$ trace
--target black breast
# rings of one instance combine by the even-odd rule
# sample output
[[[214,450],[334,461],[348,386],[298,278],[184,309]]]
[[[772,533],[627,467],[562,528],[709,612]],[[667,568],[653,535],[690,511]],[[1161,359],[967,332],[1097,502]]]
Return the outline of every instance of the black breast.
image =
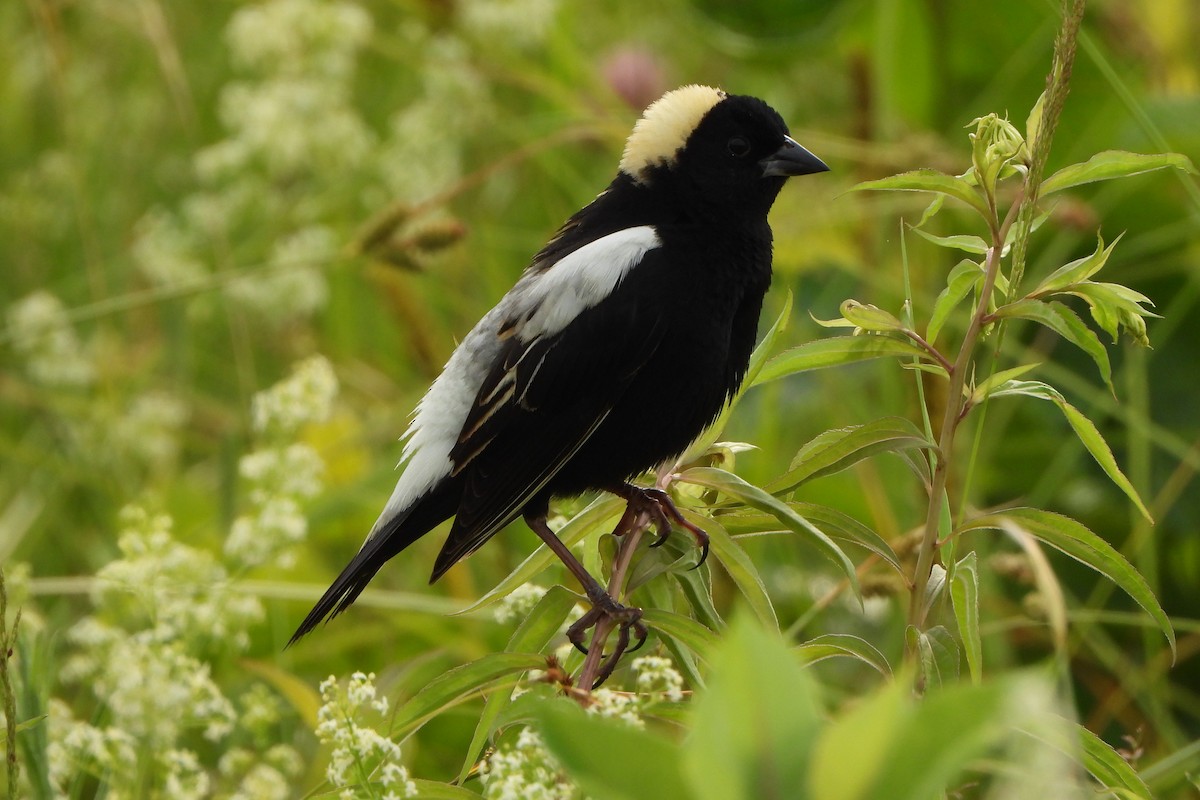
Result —
[[[571,495],[626,480],[683,451],[713,421],[742,381],[754,344],[761,305],[770,280],[771,242],[769,229],[765,223],[737,234],[713,237],[700,230],[660,229],[663,246],[648,261],[630,273],[611,298],[653,344],[645,363],[631,366],[636,372],[597,431],[547,486],[547,494]]]

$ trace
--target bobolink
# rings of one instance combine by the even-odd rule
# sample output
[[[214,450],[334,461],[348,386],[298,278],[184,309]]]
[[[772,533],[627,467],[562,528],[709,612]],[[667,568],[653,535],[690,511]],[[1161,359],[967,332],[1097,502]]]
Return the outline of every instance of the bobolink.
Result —
[[[620,625],[624,644],[631,628],[644,640],[639,609],[620,606],[563,545],[546,523],[549,499],[598,489],[615,493],[628,502],[622,526],[647,513],[664,537],[673,522],[690,530],[706,553],[707,535],[684,520],[665,492],[633,486],[629,480],[682,451],[713,421],[741,383],[748,365],[772,263],[772,235],[766,215],[787,177],[826,171],[826,164],[790,138],[782,117],[760,99],[693,84],[668,93],[647,109],[627,141],[617,176],[598,197],[566,222],[513,287],[467,335],[421,401],[405,437],[402,476],[364,544],[303,621],[291,641],[348,608],[384,563],[446,519],[455,519],[431,573],[433,581],[520,515],[580,581],[594,608],[567,633],[582,648],[583,632],[606,614]]]

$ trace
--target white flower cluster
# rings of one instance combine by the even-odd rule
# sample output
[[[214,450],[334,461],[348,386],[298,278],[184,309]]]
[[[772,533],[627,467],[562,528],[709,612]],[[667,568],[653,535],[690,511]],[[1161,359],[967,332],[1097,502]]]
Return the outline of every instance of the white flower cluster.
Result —
[[[539,43],[547,36],[558,8],[558,0],[476,0],[457,6],[463,27],[477,38],[490,42],[501,41],[527,46]]]
[[[335,236],[326,223],[334,214],[362,214],[338,187],[356,185],[371,172],[379,139],[353,105],[354,74],[358,53],[372,35],[372,18],[353,2],[315,0],[272,0],[240,7],[229,21],[225,36],[231,58],[245,76],[222,87],[218,111],[227,136],[195,154],[192,166],[201,187],[182,201],[177,212],[152,208],[138,226],[132,256],[143,274],[158,285],[175,286],[199,283],[211,273],[210,263],[219,258],[222,267],[254,267],[223,283],[227,296],[267,321],[281,322],[316,312],[326,303],[328,290],[321,268],[336,254]],[[246,242],[241,247],[213,249],[212,242]],[[244,236],[248,225],[261,233],[256,237]]]
[[[493,610],[493,616],[496,622],[507,625],[515,620],[522,620],[528,615],[547,592],[545,587],[532,582],[521,585],[500,601]]]
[[[91,384],[95,377],[93,364],[85,352],[71,324],[65,307],[59,298],[44,290],[38,290],[8,308],[8,333],[15,349],[24,358],[26,370],[32,379],[47,386],[62,387],[82,387]]]
[[[173,394],[158,390],[151,390],[134,398],[123,415],[117,418],[108,430],[111,446],[114,451],[126,454],[156,471],[162,471],[175,462],[179,449],[179,433],[188,419],[188,406]]]
[[[343,685],[335,676],[331,676],[320,684],[322,704],[318,712],[317,738],[324,744],[331,745],[332,750],[326,776],[342,800],[356,800],[360,798],[380,798],[391,800],[416,796],[417,788],[400,762],[401,752],[399,745],[377,731],[375,725],[381,723],[388,710],[387,697],[378,696],[374,681],[376,675],[356,672]]]
[[[319,493],[324,465],[318,453],[307,443],[286,441],[308,424],[321,422],[329,418],[338,389],[337,379],[329,362],[321,356],[314,356],[296,365],[291,376],[255,396],[252,402],[253,429],[270,440],[260,448],[242,457],[239,463],[239,473],[249,486],[250,511],[235,519],[225,543],[225,554],[241,568],[250,568],[274,561],[281,566],[289,566],[294,555],[291,548],[303,539],[309,529],[301,503]]]
[[[673,702],[680,702],[683,698],[683,679],[669,658],[659,656],[647,655],[634,659],[631,665],[633,670],[637,673],[636,687],[639,694],[653,699],[661,699]]]
[[[277,432],[285,436],[296,433],[306,424],[323,422],[329,418],[338,389],[337,379],[329,361],[321,356],[314,356],[295,365],[290,376],[270,388],[255,395],[251,404],[252,422],[257,433]]]
[[[262,275],[255,271],[228,284],[227,294],[247,307],[260,310],[276,322],[295,314],[305,315],[317,311],[325,305],[328,295],[326,283],[320,272],[320,265],[328,263],[336,256],[336,242],[332,231],[321,225],[310,225],[280,239],[272,249]]]
[[[539,734],[530,728],[523,728],[514,743],[500,747],[489,755],[480,765],[480,774],[484,787],[484,797],[488,800],[578,800],[579,792],[563,777],[560,764],[547,750]]]

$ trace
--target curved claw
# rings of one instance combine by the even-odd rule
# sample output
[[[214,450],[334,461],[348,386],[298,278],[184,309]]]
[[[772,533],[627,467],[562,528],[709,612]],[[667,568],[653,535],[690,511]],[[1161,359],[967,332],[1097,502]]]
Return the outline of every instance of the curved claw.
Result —
[[[705,562],[709,554],[709,543],[706,539],[701,545],[701,554],[697,563],[688,570],[690,571],[699,569]]]
[[[649,547],[654,548],[660,547],[668,541],[670,534],[670,525],[660,526],[659,534],[655,541],[650,544]]]
[[[632,649],[627,652],[631,653],[636,652],[642,648],[646,642],[648,637],[648,632],[644,625],[638,623],[635,627],[635,631],[638,635],[638,639],[636,644]]]

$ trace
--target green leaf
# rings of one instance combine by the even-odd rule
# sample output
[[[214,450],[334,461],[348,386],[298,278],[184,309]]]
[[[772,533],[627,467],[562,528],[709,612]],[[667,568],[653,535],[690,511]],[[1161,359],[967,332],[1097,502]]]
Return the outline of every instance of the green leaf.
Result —
[[[827,431],[815,437],[803,446],[793,460],[788,472],[768,484],[765,488],[771,495],[779,495],[793,490],[805,482],[841,471],[866,458],[880,453],[922,448],[934,449],[922,432],[908,420],[900,417],[887,417],[861,425]]]
[[[17,723],[15,727],[15,733],[19,734],[38,725],[44,720],[48,718],[49,714],[41,714],[29,719]],[[7,729],[0,729],[0,746],[5,746],[8,740]]]
[[[773,606],[757,569],[748,555],[716,521],[690,512],[684,512],[690,521],[704,529],[709,534],[711,552],[743,594],[759,619],[766,625],[778,630],[778,623]],[[712,468],[695,468],[682,474],[678,480],[689,482],[688,474],[697,470],[723,471]]]
[[[678,476],[679,481],[707,487],[759,510],[772,514],[791,530],[801,535],[842,569],[856,595],[860,596],[857,577],[853,564],[841,549],[822,531],[772,494],[748,483],[734,474],[711,467],[696,467],[688,470]],[[722,526],[720,536],[728,539],[728,545],[737,548],[737,552],[745,555]],[[716,553],[716,542],[714,538],[713,546]],[[773,609],[769,618],[774,619]],[[757,572],[754,576],[757,582]]]
[[[1077,726],[1083,757],[1083,767],[1106,787],[1112,789],[1123,789],[1130,792],[1132,796],[1146,800],[1153,800],[1153,794],[1147,785],[1128,762],[1108,744],[1087,728],[1080,724]]]
[[[434,716],[482,691],[503,677],[545,666],[545,657],[536,654],[492,653],[477,660],[450,670],[434,679],[409,700],[398,708],[392,723],[391,734],[398,739],[405,737],[418,729]]]
[[[558,633],[577,601],[576,596],[561,586],[552,586],[513,632],[505,652],[516,653],[540,653]],[[460,770],[457,781],[462,782],[474,766],[476,757],[495,730],[497,721],[506,707],[511,703],[512,692],[501,689],[491,693],[488,697],[467,751],[466,759]]]
[[[880,769],[871,793],[859,796],[866,798],[936,798],[996,742],[1011,736],[1012,717],[1022,709],[1019,696],[1020,681],[1006,680],[989,682],[979,686],[956,684],[927,694],[921,702],[905,696],[906,713],[884,766]],[[840,764],[852,764],[854,750],[843,754]]]
[[[972,551],[956,563],[951,582],[951,600],[972,681],[976,685],[982,680],[982,651],[979,624],[979,596],[977,558],[976,553]]]
[[[979,255],[986,254],[990,248],[987,242],[980,237],[973,235],[960,235],[940,236],[929,233],[919,228],[913,227],[913,231],[923,238],[938,246],[950,249],[955,249]]]
[[[1065,265],[1056,270],[1044,279],[1029,295],[1034,297],[1060,291],[1074,284],[1080,283],[1089,279],[1103,268],[1115,247],[1123,236],[1122,233],[1105,249],[1102,237],[1098,237],[1098,245],[1095,252]]]
[[[482,800],[483,796],[473,791],[457,786],[429,780],[413,779],[418,791],[415,796],[427,800]]]
[[[1125,592],[1146,611],[1159,627],[1168,641],[1173,654],[1177,651],[1173,626],[1144,578],[1122,555],[1103,539],[1079,522],[1068,517],[1034,508],[1020,507],[981,516],[969,521],[961,528],[962,532],[984,529],[1001,529],[1001,523],[1007,520],[1022,528],[1034,537],[1096,571],[1110,580]]]
[[[945,627],[938,625],[926,631],[921,631],[910,625],[905,632],[907,645],[918,653],[921,676],[921,684],[925,691],[956,683],[959,673],[959,648],[953,637]]]
[[[689,617],[660,609],[648,608],[644,610],[642,620],[649,628],[662,635],[673,639],[682,644],[701,659],[706,660],[719,641],[718,634]]]
[[[1085,162],[1070,165],[1061,169],[1042,182],[1039,194],[1044,197],[1053,193],[1091,182],[1121,178],[1161,169],[1170,168],[1180,169],[1190,174],[1196,174],[1196,169],[1185,155],[1175,153],[1157,154],[1139,154],[1123,151],[1110,150],[1096,154]]]
[[[1056,389],[1044,383],[1036,381],[1011,381],[991,392],[991,397],[1000,397],[1010,395],[1022,395],[1053,402],[1061,409],[1080,441],[1113,482],[1124,492],[1147,521],[1153,525],[1154,521],[1134,487],[1120,469],[1109,447],[1094,424],[1083,413],[1066,401]]]
[[[1087,301],[1094,321],[1116,341],[1122,327],[1138,345],[1149,347],[1149,342],[1144,317],[1159,317],[1145,308],[1140,304],[1154,305],[1146,296],[1120,284],[1088,281],[1071,286],[1069,292]]]
[[[973,186],[963,179],[931,169],[922,169],[903,173],[878,180],[863,182],[851,188],[851,191],[880,190],[885,191],[913,191],[938,193],[960,200],[976,210],[986,219],[989,214],[985,200]]]
[[[975,288],[981,283],[984,277],[983,268],[977,263],[968,259],[964,259],[952,269],[948,277],[947,284],[935,301],[926,332],[926,340],[933,344],[953,309]]]
[[[825,714],[818,702],[818,686],[810,673],[802,668],[779,636],[764,630],[745,614],[737,617],[712,655],[709,688],[695,697],[692,729],[683,754],[684,774],[694,800],[752,800],[797,797],[797,788],[804,785],[809,762],[809,753]]]
[[[833,539],[857,544],[878,556],[898,572],[904,574],[899,559],[889,544],[877,533],[857,520],[835,509],[817,504],[789,501],[788,505],[802,517],[817,525]],[[771,514],[761,513],[734,513],[720,516],[720,520],[728,532],[736,538],[741,536],[785,532],[791,532],[779,523],[778,518]]]
[[[851,299],[846,299],[839,307],[844,319],[862,330],[874,332],[902,331],[904,327],[900,320],[889,312],[871,304],[867,304]]]
[[[457,613],[466,614],[487,608],[497,603],[517,588],[527,583],[551,565],[560,561],[543,543],[498,584],[472,605]],[[614,495],[604,494],[599,497],[564,525],[557,533],[559,539],[569,547],[595,531],[598,526],[611,518],[615,518],[622,509],[623,501]]]
[[[853,706],[824,728],[815,744],[808,777],[809,797],[819,800],[862,800],[882,796],[870,791],[872,786],[887,782],[883,772],[889,753],[907,733],[906,722],[911,712],[910,688],[905,680],[891,682]]]
[[[1001,371],[990,376],[981,384],[975,387],[970,393],[970,399],[973,405],[980,403],[998,388],[1026,374],[1040,366],[1040,362],[1021,365]]]
[[[839,657],[848,657],[865,663],[887,678],[892,677],[892,669],[885,656],[873,645],[864,639],[850,634],[826,634],[814,638],[794,648],[794,652],[798,655],[802,664],[810,664],[830,658]]]
[[[1112,382],[1111,365],[1106,349],[1097,336],[1071,309],[1059,302],[1033,299],[1025,299],[1000,307],[993,316],[1000,319],[1025,319],[1036,322],[1051,329],[1089,355],[1096,365],[1106,386],[1115,394]]]
[[[616,800],[687,800],[691,796],[684,781],[679,746],[661,736],[616,720],[585,712],[572,701],[562,699],[544,704],[537,711],[537,727],[546,746],[582,791],[592,797]]]
[[[908,340],[875,335],[834,337],[815,340],[787,350],[768,361],[756,379],[756,385],[797,373],[884,357],[891,357],[928,359],[929,355],[925,350]]]

